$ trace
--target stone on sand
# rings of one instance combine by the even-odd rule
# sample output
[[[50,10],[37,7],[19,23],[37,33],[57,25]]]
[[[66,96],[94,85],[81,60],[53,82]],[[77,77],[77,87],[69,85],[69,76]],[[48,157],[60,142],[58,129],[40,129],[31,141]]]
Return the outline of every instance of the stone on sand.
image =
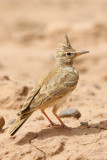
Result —
[[[2,129],[5,124],[5,122],[4,118],[0,115],[0,131]]]
[[[79,119],[81,117],[81,113],[79,112],[80,111],[74,108],[67,108],[69,109],[63,110],[63,111],[59,113],[59,117],[62,117],[60,118],[65,117],[73,117]]]

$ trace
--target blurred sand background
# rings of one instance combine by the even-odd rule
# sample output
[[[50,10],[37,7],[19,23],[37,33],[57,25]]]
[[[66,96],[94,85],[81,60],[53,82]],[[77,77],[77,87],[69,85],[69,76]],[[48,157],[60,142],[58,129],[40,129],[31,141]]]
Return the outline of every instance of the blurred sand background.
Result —
[[[107,160],[107,1],[105,0],[0,0],[0,113],[5,119],[6,123],[3,129],[0,133],[0,160],[80,160]],[[46,119],[42,120],[36,120],[38,116],[42,115],[40,111],[35,112],[23,126],[17,134],[11,139],[7,133],[7,130],[9,126],[8,123],[11,119],[16,118],[17,113],[21,107],[28,93],[43,75],[51,69],[55,61],[54,57],[56,50],[59,46],[60,43],[64,42],[64,34],[67,33],[74,48],[78,50],[89,50],[90,54],[85,55],[77,59],[75,63],[75,67],[78,71],[80,75],[79,83],[75,91],[68,98],[65,104],[59,108],[59,111],[71,107],[79,109],[82,115],[80,119],[76,120],[71,118],[66,118],[62,119],[68,126],[72,126],[72,130],[49,128],[45,127],[48,123]],[[90,128],[80,125],[81,120],[89,123]],[[51,109],[47,109],[47,112],[56,123],[56,120],[51,113]]]

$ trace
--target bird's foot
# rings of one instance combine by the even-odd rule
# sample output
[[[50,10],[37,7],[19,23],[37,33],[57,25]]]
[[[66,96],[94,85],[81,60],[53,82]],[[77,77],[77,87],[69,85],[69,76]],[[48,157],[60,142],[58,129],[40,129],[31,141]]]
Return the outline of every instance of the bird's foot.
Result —
[[[46,126],[48,127],[53,127],[51,126],[56,127],[60,127],[66,129],[70,129],[72,128],[65,125],[66,124],[63,125],[55,123],[50,123],[50,124]]]
[[[60,124],[54,123],[49,123],[51,124],[47,125],[47,127],[58,126],[62,126]]]

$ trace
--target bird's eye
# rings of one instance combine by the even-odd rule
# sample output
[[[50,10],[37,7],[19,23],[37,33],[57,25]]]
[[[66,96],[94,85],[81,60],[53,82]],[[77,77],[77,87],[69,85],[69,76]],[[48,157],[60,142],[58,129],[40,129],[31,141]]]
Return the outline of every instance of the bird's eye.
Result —
[[[66,54],[69,56],[72,54],[69,52]]]

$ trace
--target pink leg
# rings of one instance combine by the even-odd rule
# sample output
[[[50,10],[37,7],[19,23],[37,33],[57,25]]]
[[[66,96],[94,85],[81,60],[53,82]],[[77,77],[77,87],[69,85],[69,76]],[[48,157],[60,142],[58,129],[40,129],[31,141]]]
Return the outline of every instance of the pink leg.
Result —
[[[69,129],[69,127],[67,127],[64,123],[56,113],[57,109],[55,106],[52,111],[55,116],[61,124],[62,127],[65,128]]]
[[[41,111],[45,116],[53,127],[54,124],[47,115],[42,109]]]
[[[62,127],[63,125],[63,129],[66,125],[64,123],[63,121],[62,123],[62,121],[56,113],[53,113],[59,121],[61,124]]]
[[[50,123],[48,126],[48,127],[55,126],[61,126],[58,124],[56,124],[50,120],[50,119],[44,111],[45,110],[41,110],[42,114],[43,113]]]

